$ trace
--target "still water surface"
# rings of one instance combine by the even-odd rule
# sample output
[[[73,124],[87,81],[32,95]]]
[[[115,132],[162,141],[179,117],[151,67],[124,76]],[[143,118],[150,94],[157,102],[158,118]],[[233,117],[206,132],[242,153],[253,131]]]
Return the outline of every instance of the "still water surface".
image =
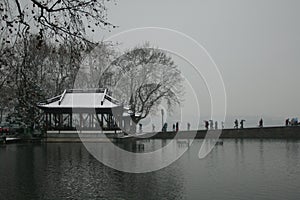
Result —
[[[232,199],[279,199],[300,199],[300,141],[274,140],[224,140],[223,145],[217,145],[205,159],[199,160],[197,156],[202,140],[195,140],[186,153],[178,160],[171,165],[159,171],[143,174],[133,174],[121,172],[107,167],[96,160],[81,143],[33,144],[13,144],[0,147],[0,200],[18,199],[22,200],[41,199],[153,199]],[[167,142],[162,140],[145,140],[146,146],[156,146]],[[175,148],[181,148],[185,144],[181,141]]]

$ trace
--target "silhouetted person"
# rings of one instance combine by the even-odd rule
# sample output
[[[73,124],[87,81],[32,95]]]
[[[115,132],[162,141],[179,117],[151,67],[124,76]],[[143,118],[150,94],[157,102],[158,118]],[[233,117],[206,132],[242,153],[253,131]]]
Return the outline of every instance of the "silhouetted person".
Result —
[[[168,124],[166,123],[164,123],[162,130],[162,132],[167,132],[167,128]]]
[[[292,118],[290,122],[290,126],[291,125],[293,126],[298,125],[298,119],[296,118]]]
[[[142,125],[143,124],[139,123],[139,132],[142,133]]]
[[[290,123],[289,118],[285,120],[285,125],[288,126],[289,126]]]
[[[207,131],[209,127],[209,122],[207,121],[203,121],[205,122],[205,127]]]
[[[224,127],[224,122],[222,121],[221,125],[222,123],[222,129],[224,129],[225,125]]]
[[[234,128],[238,129],[238,121],[237,118],[234,122]]]
[[[246,120],[241,120],[240,123],[240,128],[243,129],[244,127],[244,121]]]
[[[215,127],[216,131],[218,128],[218,123],[219,122],[215,121]]]
[[[210,124],[210,129],[213,129],[214,128],[213,121],[214,120],[209,120]]]
[[[187,126],[187,130],[190,131],[190,127],[191,125],[188,121]]]
[[[180,131],[179,130],[179,122],[176,122],[176,132]]]
[[[173,131],[175,131],[175,124],[173,124]]]
[[[156,125],[152,124],[152,132],[155,132],[155,126]]]
[[[262,128],[263,126],[263,119],[261,118],[259,122],[259,127]]]
[[[298,122],[298,118],[294,118],[294,124],[296,127],[299,123]]]

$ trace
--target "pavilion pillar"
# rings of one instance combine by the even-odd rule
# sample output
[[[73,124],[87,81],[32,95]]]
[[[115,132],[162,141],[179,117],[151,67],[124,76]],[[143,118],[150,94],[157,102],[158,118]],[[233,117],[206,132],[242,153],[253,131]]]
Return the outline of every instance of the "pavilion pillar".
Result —
[[[80,120],[79,118],[80,122],[80,128],[84,127],[83,126],[83,120],[82,113],[80,113],[79,116]]]
[[[108,122],[108,128],[111,129],[111,119],[109,114],[107,114]]]
[[[46,118],[46,127],[45,127],[47,132],[49,124],[48,118],[48,115],[50,114],[46,113],[45,112]]]
[[[73,121],[72,118],[72,113],[70,113],[69,116],[69,125],[71,129],[73,127],[72,122]]]
[[[91,120],[92,115],[90,114],[88,114],[89,118],[89,128],[93,127],[92,126],[92,118]]]
[[[91,127],[94,128],[94,114],[91,114]]]
[[[60,130],[62,129],[63,125],[63,114],[59,114],[58,117],[58,126]]]
[[[49,127],[51,128],[52,127],[51,120],[51,113],[49,113]]]
[[[56,127],[57,125],[57,119],[56,115],[58,114],[53,114],[53,127]]]

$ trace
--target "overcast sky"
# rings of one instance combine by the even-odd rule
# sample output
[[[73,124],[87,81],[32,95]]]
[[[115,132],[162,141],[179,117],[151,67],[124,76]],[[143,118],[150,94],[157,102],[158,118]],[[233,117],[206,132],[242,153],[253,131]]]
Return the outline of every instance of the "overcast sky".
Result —
[[[109,20],[120,27],[110,33],[106,32],[105,37],[133,28],[154,26],[177,30],[188,35],[205,47],[219,68],[224,81],[227,97],[227,111],[228,115],[251,116],[298,116],[300,112],[300,78],[300,28],[299,24],[300,14],[300,1],[296,0],[198,0],[181,1],[167,0],[132,0],[130,1],[117,1],[117,5],[109,5]],[[98,38],[103,39],[103,33]]]

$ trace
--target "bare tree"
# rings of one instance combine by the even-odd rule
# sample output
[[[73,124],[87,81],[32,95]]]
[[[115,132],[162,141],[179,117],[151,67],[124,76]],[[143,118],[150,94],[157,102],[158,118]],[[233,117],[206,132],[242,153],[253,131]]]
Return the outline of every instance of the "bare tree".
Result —
[[[0,89],[3,87],[9,77],[12,73],[8,66],[7,59],[13,60],[8,57],[13,57],[12,52],[16,53],[13,48],[17,44],[19,49],[26,49],[27,47],[20,47],[20,42],[26,45],[25,41],[28,41],[27,37],[31,37],[31,35],[36,35],[37,42],[37,49],[46,40],[60,42],[57,44],[62,44],[71,43],[74,47],[80,45],[80,50],[93,48],[95,44],[88,38],[87,33],[88,30],[94,32],[104,28],[115,28],[115,26],[108,22],[106,4],[110,0],[1,0],[0,3],[0,82]]]
[[[0,25],[0,34],[5,34],[6,38],[1,43],[11,43],[15,41],[15,38],[23,37],[29,34],[38,34],[41,40],[46,36],[50,36],[56,40],[64,39],[71,39],[86,42],[90,42],[86,35],[86,30],[89,29],[93,32],[98,28],[110,27],[115,28],[112,24],[108,22],[105,2],[110,0],[2,0],[0,3],[0,16],[1,20]]]
[[[10,66],[13,61],[11,58],[14,57],[12,49],[8,48],[2,48],[4,49],[0,49],[0,89],[2,89],[6,84],[11,76],[12,75]]]
[[[183,99],[183,90],[181,73],[178,68],[167,53],[161,50],[152,47],[148,44],[130,50],[115,60],[112,64],[112,68],[118,69],[118,73],[114,76],[117,81],[113,88],[112,88],[114,96],[123,100],[123,103],[129,105],[133,122],[137,123],[148,116],[150,112],[157,111],[158,106],[162,101],[166,101],[170,109],[174,106],[179,104]]]
[[[44,88],[46,81],[45,75],[49,66],[47,60],[48,60],[49,52],[51,52],[51,47],[44,41],[40,44],[40,40],[36,38],[37,37],[33,35],[27,38],[29,39],[24,38],[22,42],[16,43],[14,50],[14,57],[10,57],[8,58],[14,61],[8,66],[12,69],[13,78],[11,82],[7,85],[11,90],[11,100],[14,104],[14,108],[10,114],[10,122],[20,123],[27,127],[33,127],[33,125],[37,120],[37,118],[39,111],[36,107],[36,103],[45,97],[50,88]]]
[[[53,47],[52,51],[49,55],[48,78],[51,80],[48,80],[49,86],[53,87],[54,94],[51,95],[57,95],[61,93],[64,89],[68,88],[72,88],[81,63],[85,50],[79,47],[81,46],[71,41],[66,41],[58,46]]]
[[[109,87],[113,84],[113,80],[114,74],[113,70],[111,67],[111,63],[117,56],[114,46],[111,42],[100,42],[93,48],[89,51],[85,51],[83,57],[80,70],[77,75],[75,85],[73,85],[77,88],[105,88]]]
[[[26,127],[31,127],[39,121],[40,117],[40,110],[36,107],[36,103],[47,98],[60,94],[65,88],[72,88],[76,75],[79,69],[83,52],[77,44],[74,44],[70,41],[65,41],[65,43],[61,45],[55,45],[50,41],[43,40],[42,43],[35,34],[28,37],[17,43],[13,49],[13,56],[8,57],[7,65],[11,71],[11,77],[9,83],[4,87],[9,87],[10,89],[11,102],[13,102],[14,108],[12,114],[14,119],[18,118]]]

